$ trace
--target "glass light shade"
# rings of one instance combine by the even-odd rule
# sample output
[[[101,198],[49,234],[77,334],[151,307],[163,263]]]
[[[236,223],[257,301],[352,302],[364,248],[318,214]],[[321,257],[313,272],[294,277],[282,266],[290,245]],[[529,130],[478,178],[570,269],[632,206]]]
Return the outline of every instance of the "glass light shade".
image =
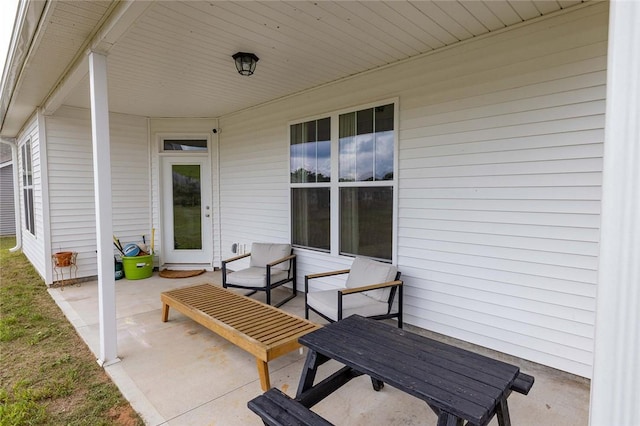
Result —
[[[232,56],[235,61],[236,68],[238,72],[242,75],[249,76],[253,74],[255,70],[256,64],[259,59],[255,54],[251,53],[242,52],[238,52]]]

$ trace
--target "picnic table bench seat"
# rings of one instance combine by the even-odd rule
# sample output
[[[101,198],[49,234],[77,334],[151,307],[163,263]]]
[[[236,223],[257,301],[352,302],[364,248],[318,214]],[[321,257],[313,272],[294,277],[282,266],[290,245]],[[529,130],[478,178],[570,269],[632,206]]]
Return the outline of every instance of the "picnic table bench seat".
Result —
[[[263,394],[249,401],[247,405],[254,412],[262,418],[264,425],[271,426],[333,426],[333,424],[276,388],[272,388]]]
[[[247,406],[261,418],[266,426],[327,426],[334,425],[296,400],[291,398],[275,387],[265,393],[249,401]],[[526,395],[528,394],[534,383],[534,377],[530,375],[520,372],[511,386],[511,390]]]

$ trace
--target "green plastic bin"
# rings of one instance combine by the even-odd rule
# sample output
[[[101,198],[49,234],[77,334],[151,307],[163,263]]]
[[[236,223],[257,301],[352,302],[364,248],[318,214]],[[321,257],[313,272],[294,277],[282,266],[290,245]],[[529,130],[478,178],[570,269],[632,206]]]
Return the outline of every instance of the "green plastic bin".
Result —
[[[147,256],[122,257],[122,260],[125,278],[129,280],[135,280],[148,278],[152,276],[153,268],[153,255],[145,255]]]

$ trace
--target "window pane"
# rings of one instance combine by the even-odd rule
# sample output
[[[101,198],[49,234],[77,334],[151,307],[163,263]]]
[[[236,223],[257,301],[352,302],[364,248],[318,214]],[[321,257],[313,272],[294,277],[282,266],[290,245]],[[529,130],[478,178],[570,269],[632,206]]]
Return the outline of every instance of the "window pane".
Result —
[[[368,134],[373,133],[374,130],[373,125],[374,124],[373,117],[373,108],[368,108],[370,109],[362,110],[357,112],[357,135]]]
[[[197,140],[193,139],[163,139],[163,147],[164,151],[186,151],[207,152],[207,139],[201,139]]]
[[[373,133],[365,134],[356,136],[356,180],[360,182],[363,181],[373,181],[373,171],[374,161],[373,150],[374,146],[373,135]]]
[[[292,226],[292,241],[293,245],[329,251],[330,247],[330,188],[292,188],[291,192]]]
[[[339,120],[339,181],[344,182],[351,182],[355,181],[356,162],[356,146],[355,142],[356,124],[356,113],[351,113],[340,115]]]
[[[375,108],[375,180],[393,180],[394,176],[394,105],[390,104]]]
[[[35,235],[35,216],[34,207],[33,194],[33,190],[34,189],[30,188],[26,191],[28,192],[27,197],[29,206],[28,211],[28,226],[27,228],[31,234]]]
[[[303,181],[305,175],[303,167],[302,136],[302,124],[290,125],[290,174],[292,183],[298,183]]]
[[[331,146],[330,117],[317,121],[317,182],[329,182],[331,175]]]
[[[375,133],[375,180],[379,181],[382,180],[394,180],[394,131],[386,131],[386,132]]]
[[[174,237],[174,249],[179,250],[202,249],[201,227],[202,223],[201,196],[201,174],[199,165],[172,165],[173,195]]]
[[[316,182],[316,141],[301,144],[302,158],[302,168],[304,172],[303,178],[302,182]]]
[[[357,120],[356,153],[356,181],[373,181],[373,176],[374,159],[373,152],[374,145],[373,140],[374,123],[373,117],[373,108],[367,109],[356,112]]]
[[[25,229],[32,234],[35,235],[35,215],[34,211],[33,188],[32,158],[31,149],[31,141],[29,141],[23,145],[21,150],[22,158],[23,193],[24,211],[24,219]]]
[[[315,120],[290,126],[290,177],[292,183],[323,182],[330,180],[330,118]]]
[[[391,260],[392,252],[393,188],[389,187],[346,187],[340,189],[340,254],[362,255],[380,259]]]
[[[339,182],[393,180],[394,176],[394,113],[394,104],[389,104],[382,106],[358,111],[353,113],[343,114],[339,116]]]
[[[303,123],[304,131],[304,138],[303,142],[315,142],[316,140],[316,122],[314,121],[308,121],[310,122]]]
[[[394,129],[394,104],[388,104],[388,105],[377,107],[375,109],[375,132],[382,132],[389,131]]]

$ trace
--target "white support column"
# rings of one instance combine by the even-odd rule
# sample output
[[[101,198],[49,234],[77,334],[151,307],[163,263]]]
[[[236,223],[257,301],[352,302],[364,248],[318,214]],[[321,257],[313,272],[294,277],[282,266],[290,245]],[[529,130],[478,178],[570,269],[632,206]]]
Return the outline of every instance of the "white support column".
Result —
[[[98,269],[100,344],[99,364],[104,366],[120,361],[117,357],[117,339],[115,293],[114,262],[112,244],[113,233],[112,226],[111,162],[110,149],[109,116],[107,85],[107,59],[105,55],[95,52],[89,52],[89,59],[92,129],[94,178],[97,245],[98,256],[97,263]]]
[[[638,405],[640,401],[640,25],[640,2],[629,0],[613,0],[610,4],[607,86],[607,101],[605,131],[601,235],[593,377],[591,391],[590,422],[591,426],[612,425],[638,425]]]

